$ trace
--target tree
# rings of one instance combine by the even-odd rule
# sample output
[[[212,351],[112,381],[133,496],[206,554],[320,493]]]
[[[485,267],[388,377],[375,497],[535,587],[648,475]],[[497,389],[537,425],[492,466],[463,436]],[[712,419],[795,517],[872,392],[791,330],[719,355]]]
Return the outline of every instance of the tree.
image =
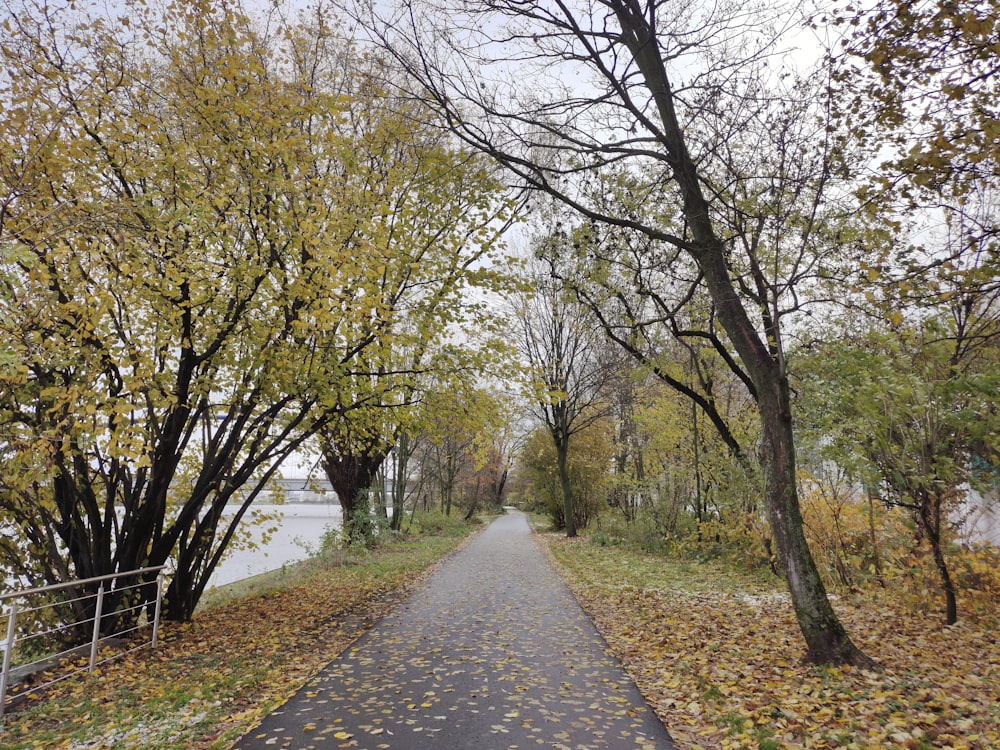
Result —
[[[619,509],[629,523],[634,520],[636,510],[643,498],[642,490],[646,480],[645,444],[637,425],[637,415],[643,395],[648,396],[648,389],[643,387],[640,371],[635,366],[622,368],[609,382],[608,395],[615,430],[613,463],[615,480],[608,499],[610,505]]]
[[[31,544],[11,549],[10,572],[36,582],[84,578],[170,562],[173,571],[166,597],[166,616],[187,620],[253,500],[286,456],[354,402],[353,384],[386,342],[373,333],[382,301],[359,305],[358,296],[379,287],[386,269],[359,257],[355,217],[389,216],[392,202],[359,214],[358,204],[387,197],[355,189],[367,179],[350,127],[350,51],[337,45],[329,28],[288,23],[272,36],[255,30],[252,20],[232,9],[196,2],[163,14],[142,10],[141,19],[92,17],[31,6],[11,13],[1,48],[8,75],[3,89],[0,234],[5,288],[0,317],[11,350],[0,401],[3,440],[2,513]],[[472,179],[453,162],[437,161],[435,169]],[[366,230],[390,233],[394,226],[372,220]],[[232,500],[236,513],[222,514]]]
[[[141,47],[152,59],[139,59],[125,26],[100,19],[76,22],[65,13],[25,10],[13,16],[3,53],[11,73],[2,132],[9,151],[3,233],[16,293],[5,318],[20,364],[5,390],[4,418],[14,471],[5,472],[5,509],[29,537],[44,539],[42,573],[47,580],[101,575],[175,560],[176,570],[167,593],[167,616],[188,617],[224,545],[214,545],[224,505],[248,479],[265,477],[311,423],[300,393],[284,389],[293,363],[291,325],[304,298],[280,293],[280,257],[298,238],[274,202],[285,185],[263,162],[283,158],[290,127],[304,107],[260,65],[263,42],[243,33],[238,16],[205,13],[199,7]],[[283,127],[249,90],[287,104],[289,120]]]
[[[868,150],[875,171],[859,190],[872,219],[893,229],[897,237],[865,265],[871,281],[898,288],[898,293],[912,300],[921,295],[931,300],[957,286],[977,290],[997,279],[997,240],[1000,235],[996,196],[1000,183],[1000,83],[1000,57],[995,44],[1000,14],[995,0],[984,2],[927,2],[918,4],[885,0],[865,9],[849,7],[832,15],[832,22],[847,27],[842,49],[831,51],[837,89],[833,108],[840,125]],[[894,322],[899,322],[898,311],[891,312]],[[910,231],[909,246],[903,232]]]
[[[826,405],[838,414],[842,423],[830,448],[863,460],[866,470],[861,474],[886,504],[902,507],[911,513],[920,537],[928,543],[941,581],[947,624],[957,622],[957,590],[946,560],[949,516],[963,495],[962,485],[988,483],[996,476],[988,467],[996,450],[988,436],[995,431],[997,381],[991,373],[959,372],[948,363],[947,344],[931,341],[940,334],[930,328],[881,343],[870,336],[861,348],[838,352],[833,345],[824,349],[821,355],[839,376],[829,377]]]
[[[843,48],[836,51],[843,94],[843,114],[850,119],[856,134],[891,152],[886,162],[886,185],[895,185],[900,176],[906,176],[905,195],[915,201],[934,195],[952,201],[979,190],[984,182],[994,184],[1000,173],[1000,57],[995,45],[1000,28],[1000,5],[995,1],[950,0],[915,3],[898,0],[883,0],[861,10],[850,6],[831,15],[833,22],[848,27]]]
[[[464,501],[466,519],[471,519],[479,506],[484,483],[491,484],[496,480],[488,478],[490,464],[496,457],[496,435],[504,430],[509,415],[497,395],[473,383],[466,372],[464,378],[452,374],[429,387],[420,406],[420,413],[411,426],[420,485],[425,493],[435,493],[442,513],[450,516],[455,506]]]
[[[429,4],[406,3],[396,15],[381,19],[371,4],[357,14],[375,39],[397,57],[423,85],[419,94],[436,105],[458,136],[497,159],[530,189],[553,196],[599,227],[639,233],[693,264],[696,285],[707,290],[731,360],[738,365],[757,403],[761,429],[761,459],[769,518],[811,662],[872,664],[851,641],[831,607],[803,534],[795,480],[795,454],[781,316],[795,292],[769,274],[775,268],[797,272],[806,256],[786,258],[787,243],[796,237],[810,237],[808,212],[794,225],[777,224],[780,242],[770,245],[772,267],[758,263],[760,243],[775,238],[753,234],[753,221],[734,243],[723,232],[726,210],[762,206],[767,188],[739,193],[750,175],[737,173],[729,184],[713,181],[727,170],[713,170],[733,127],[751,116],[768,97],[766,59],[773,47],[763,8],[742,12],[718,8],[697,11],[651,0],[604,0],[587,4],[501,2],[466,5],[460,15],[449,6],[446,25]],[[628,206],[591,200],[585,178],[617,166],[634,185]],[[631,212],[631,206],[670,206],[674,211]],[[820,128],[820,145],[828,155],[833,145]],[[739,59],[724,56],[720,50],[737,48],[744,52]],[[528,72],[539,75],[530,88],[522,85]]]
[[[447,135],[422,124],[428,113],[398,95],[384,66],[377,61],[352,72],[349,134],[356,149],[350,187],[355,198],[349,208],[351,243],[359,258],[365,258],[353,287],[352,319],[335,332],[330,351],[339,353],[346,331],[348,347],[365,342],[355,355],[350,379],[340,383],[342,405],[321,433],[322,465],[343,507],[345,527],[368,537],[361,520],[369,516],[367,492],[402,430],[408,429],[411,413],[428,382],[450,371],[485,367],[489,353],[469,340],[469,345],[457,348],[448,343],[457,327],[470,327],[485,333],[491,328],[481,296],[508,283],[498,267],[502,234],[509,221],[510,205],[491,165],[481,156],[457,147]]]
[[[932,554],[945,599],[945,619],[950,625],[957,621],[957,589],[947,562],[949,519],[968,489],[994,490],[1000,474],[1000,397],[1000,380],[996,373],[1000,335],[1000,294],[995,283],[969,288],[970,272],[953,277],[962,283],[939,298],[935,312],[921,292],[919,306],[908,305],[895,326],[873,326],[860,334],[832,336],[812,354],[804,391],[803,428],[820,436],[812,440],[821,456],[840,464],[886,504],[906,509]]]
[[[574,498],[572,509],[575,515],[574,524],[577,528],[585,528],[600,512],[613,486],[614,479],[607,458],[612,449],[612,424],[606,419],[593,422],[579,431],[574,437],[572,452],[567,462],[567,471]],[[563,529],[568,525],[561,481],[557,466],[558,460],[557,451],[547,428],[540,427],[528,436],[519,455],[518,467],[534,505],[550,517],[554,529]]]
[[[653,378],[635,418],[644,451],[644,463],[650,500],[648,509],[661,532],[666,536],[692,531],[702,541],[702,525],[713,521],[728,524],[741,535],[740,542],[760,542],[756,533],[746,534],[749,529],[756,531],[762,526],[759,505],[759,479],[748,462],[734,455],[718,433],[706,424],[696,403]],[[716,406],[742,444],[752,444],[756,423],[753,403],[738,381],[726,383],[723,376],[712,387],[717,397]],[[758,556],[770,558],[769,539],[764,538],[764,550],[756,549]],[[688,519],[694,522],[686,527],[678,523]]]
[[[571,442],[575,434],[606,417],[610,410],[606,390],[618,363],[594,320],[570,292],[549,273],[545,265],[537,263],[529,283],[530,290],[516,295],[512,337],[516,337],[518,353],[525,363],[527,396],[534,404],[534,413],[548,430],[556,451],[556,467],[561,489],[567,537],[575,537],[577,533],[573,488],[570,479],[569,465]],[[561,238],[553,237],[541,242],[559,242]]]
[[[944,2],[906,3],[887,0],[864,9],[847,8],[833,19],[849,29],[836,55],[839,117],[851,125],[853,134],[877,155],[875,176],[860,190],[873,217],[894,227],[896,234],[867,265],[867,307],[872,316],[861,324],[861,338],[872,351],[850,353],[849,360],[870,358],[871,372],[862,376],[862,386],[882,412],[850,411],[873,431],[862,442],[860,453],[885,501],[907,508],[932,551],[945,596],[947,621],[957,618],[956,590],[945,555],[948,509],[964,485],[996,480],[996,449],[988,435],[996,413],[995,387],[987,373],[995,367],[998,291],[998,232],[996,192],[1000,175],[1000,111],[997,107],[999,58],[995,43],[998,25],[997,3]],[[844,377],[859,378],[850,361]]]

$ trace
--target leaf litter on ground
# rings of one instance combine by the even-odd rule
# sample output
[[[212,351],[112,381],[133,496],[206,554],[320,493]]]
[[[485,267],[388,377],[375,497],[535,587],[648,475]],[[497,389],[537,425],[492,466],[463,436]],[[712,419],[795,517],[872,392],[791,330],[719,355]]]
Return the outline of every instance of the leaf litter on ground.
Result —
[[[982,749],[1000,747],[1000,657],[995,622],[964,621],[946,628],[935,611],[916,615],[887,594],[866,599],[838,598],[834,605],[855,641],[882,665],[882,671],[803,666],[801,636],[785,592],[717,564],[679,563],[625,549],[543,534],[538,536],[552,553],[575,594],[681,748],[957,748]],[[198,613],[192,623],[166,623],[157,651],[141,650],[100,667],[94,674],[61,682],[27,707],[10,712],[4,720],[0,747],[57,750],[107,747],[225,749],[347,647],[369,625],[391,609],[429,567],[462,540],[444,537],[391,545],[352,564],[314,565],[291,572],[282,587],[224,602]]]
[[[9,709],[0,732],[0,748],[62,750],[117,747],[156,750],[195,750],[226,748],[255,725],[269,711],[278,706],[401,600],[434,564],[460,545],[462,536],[444,535],[392,542],[370,552],[321,557],[285,571],[259,593],[230,599],[225,593],[217,594],[218,603],[198,612],[191,623],[164,623],[157,649],[142,648],[97,668],[93,673],[64,680],[34,696],[29,705]]]
[[[781,589],[713,563],[675,562],[618,546],[598,546],[585,540],[540,533],[575,594],[681,748],[817,748],[954,748],[984,750],[1000,747],[1000,652],[994,618],[968,619],[948,628],[937,612],[914,613],[901,606],[889,591],[863,597],[835,597],[834,608],[857,644],[881,665],[881,671],[803,665],[804,644],[788,596]]]

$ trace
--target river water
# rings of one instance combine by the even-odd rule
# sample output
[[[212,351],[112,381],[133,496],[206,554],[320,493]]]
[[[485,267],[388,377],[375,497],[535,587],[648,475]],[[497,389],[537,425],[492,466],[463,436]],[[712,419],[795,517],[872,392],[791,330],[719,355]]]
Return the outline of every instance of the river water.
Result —
[[[278,569],[287,564],[303,560],[318,550],[323,536],[327,530],[339,528],[341,524],[341,509],[339,504],[290,503],[282,505],[253,505],[256,510],[275,517],[275,521],[264,525],[277,527],[266,543],[261,543],[263,529],[260,525],[247,524],[251,536],[259,545],[259,550],[237,549],[221,562],[214,572],[209,585],[217,587],[269,571]]]

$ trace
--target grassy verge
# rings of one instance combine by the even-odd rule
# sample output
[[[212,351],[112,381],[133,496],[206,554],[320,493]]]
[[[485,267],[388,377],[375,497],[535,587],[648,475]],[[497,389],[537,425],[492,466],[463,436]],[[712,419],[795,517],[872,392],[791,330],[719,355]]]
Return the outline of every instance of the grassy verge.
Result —
[[[607,546],[540,533],[573,590],[681,748],[906,748],[1000,748],[1000,649],[997,631],[987,622],[965,622],[947,628],[938,613],[913,614],[898,606],[891,594],[835,600],[835,608],[855,641],[884,667],[879,673],[850,668],[807,667],[799,662],[804,649],[792,608],[783,589],[743,576],[721,565],[677,562],[615,546]]]
[[[336,552],[214,592],[191,623],[165,623],[160,646],[154,652],[146,648],[100,667],[93,674],[66,680],[47,690],[31,705],[8,712],[0,737],[0,748],[94,748],[117,747],[185,750],[228,747],[268,711],[276,707],[397,603],[430,566],[456,548],[467,534],[468,527],[436,523],[438,528],[364,552]]]

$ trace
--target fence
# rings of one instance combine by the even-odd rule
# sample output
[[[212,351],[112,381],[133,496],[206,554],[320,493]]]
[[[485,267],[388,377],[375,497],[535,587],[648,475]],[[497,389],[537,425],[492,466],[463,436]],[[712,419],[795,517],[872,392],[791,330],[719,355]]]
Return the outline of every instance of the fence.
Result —
[[[157,643],[163,588],[162,565],[92,578],[12,592],[0,595],[0,606],[8,606],[6,638],[0,646],[3,650],[2,674],[0,678],[0,718],[8,704],[8,688],[12,677],[34,674],[69,657],[89,653],[88,665],[72,669],[18,692],[19,698],[85,671],[92,671],[96,666],[149,645],[154,649]],[[40,644],[58,637],[63,631],[92,625],[90,643],[55,652],[25,663],[13,664],[16,647],[31,653],[30,643]],[[82,605],[89,611],[92,605],[93,616],[88,615],[85,619],[45,626],[37,632],[18,633],[18,618],[26,619],[33,615],[36,622],[43,624],[45,611],[74,604]],[[125,637],[144,628],[151,628],[151,637],[98,661],[98,644]],[[73,588],[79,589],[98,584],[97,591],[57,602],[50,599],[34,606],[30,605],[31,598],[46,597],[53,592]],[[139,590],[151,584],[141,577],[156,573],[155,599],[142,596]],[[105,597],[113,592],[126,605],[104,613]],[[110,618],[126,624],[119,630],[101,635],[102,627]],[[148,608],[152,603],[154,611],[152,619],[148,615]],[[129,591],[136,591],[136,596],[130,596]]]

